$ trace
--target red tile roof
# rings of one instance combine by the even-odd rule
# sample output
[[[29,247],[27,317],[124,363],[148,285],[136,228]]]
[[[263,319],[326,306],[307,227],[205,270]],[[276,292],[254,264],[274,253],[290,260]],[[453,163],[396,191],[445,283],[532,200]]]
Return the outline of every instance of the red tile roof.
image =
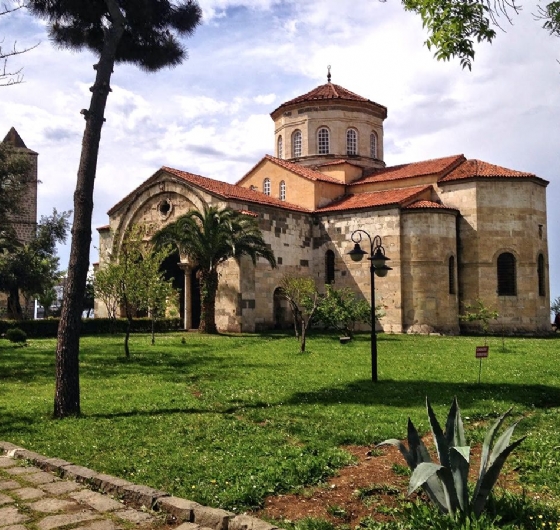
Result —
[[[412,200],[432,188],[431,184],[427,186],[419,186],[389,190],[370,192],[366,192],[353,195],[347,195],[325,207],[316,210],[317,213],[324,213],[336,211],[361,209],[395,205],[396,206],[404,206],[407,202]]]
[[[344,185],[341,181],[305,166],[274,157],[270,155],[266,155],[237,182],[238,185],[265,160],[267,160],[296,174],[311,181],[321,181],[340,185]]]
[[[368,183],[391,181],[435,174],[445,174],[459,164],[467,159],[463,155],[456,155],[447,157],[400,165],[377,169],[372,169],[366,172],[364,176],[350,184],[350,186],[358,185]]]
[[[357,164],[356,164],[349,160],[345,159],[338,159],[331,161],[322,163],[315,166],[313,166],[318,168],[345,164],[351,165],[355,167],[362,167]]]
[[[457,209],[448,207],[442,204],[433,201],[427,200],[418,200],[404,207],[404,209],[439,209],[459,211]]]
[[[509,169],[478,160],[474,159],[467,160],[454,169],[438,182],[450,182],[474,177],[497,178],[517,178],[521,177],[538,178],[532,173],[518,171]]]
[[[346,89],[339,85],[330,82],[326,84],[321,85],[306,93],[290,100],[282,104],[271,113],[271,117],[279,110],[287,106],[300,103],[309,102],[313,102],[325,100],[337,100],[354,101],[368,103],[375,106],[384,111],[386,116],[387,108]]]

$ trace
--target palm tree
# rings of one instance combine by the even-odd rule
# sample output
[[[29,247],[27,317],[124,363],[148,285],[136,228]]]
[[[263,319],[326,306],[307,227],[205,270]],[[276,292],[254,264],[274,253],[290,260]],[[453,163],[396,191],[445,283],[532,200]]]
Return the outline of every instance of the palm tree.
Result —
[[[155,234],[153,239],[157,246],[171,244],[177,247],[181,255],[186,255],[200,267],[198,275],[201,291],[201,319],[199,331],[205,333],[216,333],[215,312],[215,302],[219,279],[218,266],[231,258],[238,260],[244,255],[249,256],[255,265],[258,257],[264,257],[273,268],[277,265],[273,252],[265,243],[255,218],[228,207],[223,209],[205,206],[204,211],[192,210],[165,227]]]

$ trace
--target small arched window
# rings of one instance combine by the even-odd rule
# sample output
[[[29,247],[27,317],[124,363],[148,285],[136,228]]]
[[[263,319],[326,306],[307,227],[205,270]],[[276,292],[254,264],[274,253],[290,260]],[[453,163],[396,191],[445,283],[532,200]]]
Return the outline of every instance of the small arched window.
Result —
[[[545,280],[545,273],[544,258],[543,254],[538,254],[537,264],[538,286],[538,293],[541,297],[546,295]]]
[[[283,140],[281,134],[278,138],[277,143],[277,157],[281,159],[283,158]]]
[[[263,193],[267,195],[270,195],[271,193],[271,185],[270,180],[269,178],[265,178],[263,182]]]
[[[335,253],[331,250],[327,250],[325,254],[325,284],[333,284],[335,280]]]
[[[280,183],[279,190],[279,197],[281,201],[285,201],[286,199],[286,186],[285,181],[281,181]]]
[[[346,135],[346,147],[347,155],[358,155],[357,146],[358,142],[357,139],[358,135],[356,129],[348,129]]]
[[[455,260],[454,256],[450,256],[452,257],[449,257],[448,266],[448,274],[449,290],[449,294],[454,294],[456,293],[455,282]]]
[[[292,156],[293,158],[297,158],[301,157],[302,153],[302,135],[300,130],[296,130],[292,135]]]
[[[378,155],[377,148],[378,141],[376,132],[372,132],[370,136],[370,157],[373,158],[377,159]]]
[[[508,252],[504,252],[498,256],[497,263],[497,286],[498,296],[516,296],[517,292],[516,285],[516,260],[514,255]]]
[[[329,154],[330,150],[330,136],[328,128],[323,127],[318,130],[317,136],[318,148],[318,154],[322,155],[323,154]]]

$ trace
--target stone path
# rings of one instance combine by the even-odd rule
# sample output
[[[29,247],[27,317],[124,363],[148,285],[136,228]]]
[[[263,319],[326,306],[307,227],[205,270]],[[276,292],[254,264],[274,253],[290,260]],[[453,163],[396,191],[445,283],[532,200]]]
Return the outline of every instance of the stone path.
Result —
[[[278,530],[277,528],[259,519],[205,506],[144,486],[136,485],[125,480],[99,473],[57,458],[49,458],[0,440],[0,530],[216,530]]]

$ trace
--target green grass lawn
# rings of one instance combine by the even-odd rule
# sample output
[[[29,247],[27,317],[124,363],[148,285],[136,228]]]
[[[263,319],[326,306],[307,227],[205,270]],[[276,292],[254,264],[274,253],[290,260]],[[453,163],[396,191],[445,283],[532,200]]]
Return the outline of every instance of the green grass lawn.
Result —
[[[206,504],[238,511],[260,505],[267,494],[291,490],[320,481],[350,459],[341,448],[344,444],[373,444],[391,437],[405,438],[408,415],[420,430],[428,431],[424,400],[428,395],[439,418],[444,418],[454,395],[459,399],[469,440],[481,441],[485,421],[512,407],[515,419],[525,416],[515,434],[530,434],[512,458],[527,488],[556,496],[560,495],[560,341],[553,339],[506,338],[504,352],[500,338],[489,338],[490,356],[482,362],[481,381],[478,385],[479,361],[475,359],[475,346],[484,341],[480,338],[379,335],[379,383],[371,383],[369,336],[364,335],[343,346],[331,335],[310,335],[307,354],[300,354],[296,339],[282,335],[201,336],[197,334],[172,334],[160,336],[152,347],[146,334],[131,338],[132,359],[124,360],[121,336],[87,337],[81,341],[81,418],[52,421],[55,340],[30,340],[25,348],[0,340],[0,438],[49,456],[58,457]]]

